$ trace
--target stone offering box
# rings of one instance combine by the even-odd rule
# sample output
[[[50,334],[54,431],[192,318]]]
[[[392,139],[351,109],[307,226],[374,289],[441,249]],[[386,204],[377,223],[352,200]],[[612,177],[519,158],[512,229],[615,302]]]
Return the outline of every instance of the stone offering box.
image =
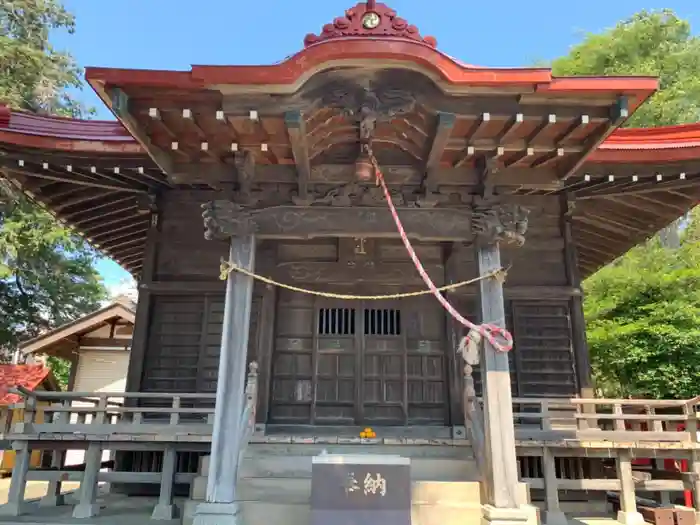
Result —
[[[366,454],[368,455],[321,455],[313,457],[312,470],[312,492],[311,497],[312,525],[409,525],[411,521],[411,492],[410,459],[398,456]]]

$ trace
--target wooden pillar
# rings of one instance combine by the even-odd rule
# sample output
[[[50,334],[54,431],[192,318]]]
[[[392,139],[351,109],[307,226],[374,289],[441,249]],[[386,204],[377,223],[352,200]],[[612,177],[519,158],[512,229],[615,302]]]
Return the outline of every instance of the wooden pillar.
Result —
[[[570,314],[573,350],[577,384],[580,396],[588,399],[594,397],[590,359],[586,335],[586,325],[584,315],[582,294],[575,294],[570,301]],[[573,208],[573,203],[566,194],[561,200],[562,210],[562,219],[561,228],[564,239],[565,253],[565,265],[568,284],[573,288],[581,289],[581,279],[578,264],[578,255],[572,232],[572,219],[570,213]]]
[[[620,510],[617,516],[617,521],[625,525],[643,525],[645,522],[643,516],[637,511],[636,502],[636,496],[631,463],[631,454],[629,450],[625,450],[619,449],[616,461],[616,467],[618,479],[620,482]]]
[[[257,347],[257,359],[259,367],[259,376],[258,403],[256,413],[256,431],[263,431],[268,419],[271,385],[272,363],[275,333],[277,301],[277,288],[267,284],[263,293],[258,322]]]
[[[463,402],[463,361],[461,356],[453,350],[458,347],[463,328],[460,324],[455,321],[448,313],[445,317],[446,348],[451,350],[447,352],[447,361],[449,397],[450,401],[449,410],[450,424],[452,428],[452,438],[457,439],[466,439],[466,423],[464,419]],[[458,266],[464,259],[464,246],[455,242],[449,249],[445,262],[445,284],[452,284],[458,281]],[[445,294],[449,301],[459,310],[459,299],[455,293],[446,292]]]
[[[153,511],[151,519],[159,521],[164,520],[172,520],[178,517],[177,506],[173,504],[173,494],[174,482],[177,465],[177,453],[174,446],[168,446],[164,452],[164,456],[161,477],[160,491],[158,503]]]
[[[511,383],[508,354],[497,350],[484,338],[480,363],[483,391],[486,447],[488,476],[487,487],[487,499],[491,505],[501,508],[516,508],[518,504],[516,497],[518,478],[512,405]],[[481,322],[505,327],[505,314],[502,282],[491,278],[480,281]],[[480,243],[477,249],[477,258],[479,275],[485,275],[501,268],[499,247],[497,243],[489,244]]]
[[[211,452],[205,503],[199,505],[196,511],[194,525],[224,525],[238,523],[238,508],[236,504],[236,489],[239,465],[239,451],[243,445],[244,431],[241,419],[245,404],[244,394],[247,372],[247,355],[253,286],[253,279],[238,272],[231,272],[227,280],[224,315]],[[231,237],[230,252],[230,261],[239,267],[253,271],[255,259],[255,236],[250,234]]]
[[[483,509],[484,521],[501,524],[527,521],[529,514],[519,485],[518,466],[516,457],[511,385],[508,354],[497,350],[485,337],[481,346],[480,367],[483,391],[485,450],[485,484],[486,504]],[[512,243],[522,245],[527,227],[527,211],[519,207],[485,206],[474,210],[473,225],[476,236],[476,252],[478,275],[484,276],[502,268],[499,243]],[[505,328],[505,315],[503,282],[496,278],[488,278],[480,281],[481,322]]]
[[[160,233],[159,214],[154,209],[151,213],[151,221],[147,234],[143,265],[138,285],[138,299],[130,355],[126,384],[126,392],[140,392],[141,384],[144,363],[148,342],[150,328],[149,323],[151,315],[153,295],[149,287],[154,280],[156,271],[157,255]],[[128,397],[125,401],[127,405],[133,406],[135,400]]]

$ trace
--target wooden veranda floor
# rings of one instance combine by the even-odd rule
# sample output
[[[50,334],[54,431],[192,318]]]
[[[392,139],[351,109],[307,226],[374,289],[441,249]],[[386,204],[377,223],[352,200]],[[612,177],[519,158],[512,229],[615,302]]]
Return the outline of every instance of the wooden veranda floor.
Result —
[[[72,517],[72,505],[49,508],[40,508],[35,501],[27,504],[34,506],[28,515],[19,517],[6,517],[0,516],[0,525],[137,525],[181,525],[181,519],[166,521],[151,521],[151,513],[156,502],[157,498],[153,497],[129,497],[117,494],[103,494],[98,498],[101,508],[101,515],[93,518],[78,520]],[[613,517],[603,516],[571,515],[569,519],[569,525],[620,525]],[[179,499],[175,501],[182,512],[184,501]]]
[[[181,519],[162,521],[151,521],[151,514],[158,498],[152,497],[128,497],[124,495],[103,493],[98,497],[97,501],[101,508],[99,517],[84,519],[76,519],[72,517],[73,505],[68,504],[58,507],[40,507],[37,502],[28,502],[29,509],[27,515],[16,517],[10,517],[0,516],[0,524],[5,525],[141,525],[151,524],[168,525],[181,525]],[[174,502],[182,509],[184,501],[180,500]]]

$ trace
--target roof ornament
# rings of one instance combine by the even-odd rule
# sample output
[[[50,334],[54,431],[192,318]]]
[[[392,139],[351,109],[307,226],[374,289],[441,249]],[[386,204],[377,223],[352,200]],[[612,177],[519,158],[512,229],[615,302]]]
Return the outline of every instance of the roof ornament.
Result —
[[[306,47],[329,40],[348,37],[401,38],[425,44],[433,48],[437,47],[437,41],[433,36],[422,37],[417,27],[408,23],[405,19],[398,17],[396,12],[384,4],[371,0],[361,2],[346,11],[345,16],[336,18],[333,22],[325,25],[319,35],[309,34],[305,37],[304,43]]]

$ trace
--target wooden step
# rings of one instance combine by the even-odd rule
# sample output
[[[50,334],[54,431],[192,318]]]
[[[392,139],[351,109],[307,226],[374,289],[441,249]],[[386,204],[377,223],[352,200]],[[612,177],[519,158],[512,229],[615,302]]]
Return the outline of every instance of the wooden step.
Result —
[[[242,520],[242,525],[253,525],[282,523],[286,525],[308,525],[311,521],[311,510],[309,504],[300,504],[254,501],[248,501],[240,503]],[[480,525],[482,513],[480,505],[453,505],[442,503],[440,504],[413,504],[411,511],[412,517],[411,521],[412,525]],[[184,506],[182,525],[192,525],[193,517],[196,506],[199,502],[189,501]]]
[[[420,457],[435,458],[473,459],[473,453],[471,447],[467,446],[441,445],[399,445],[365,444],[249,444],[245,453],[246,457],[278,455],[287,456],[313,456],[318,455],[325,451],[329,454],[370,454],[397,455],[405,457],[416,458]]]
[[[243,462],[241,469],[241,477],[250,478],[311,478],[312,470],[312,456],[266,456],[261,455],[254,457],[246,458]],[[416,481],[477,481],[479,477],[476,462],[472,459],[426,458],[420,457],[411,459],[411,478]]]
[[[311,478],[241,478],[239,482],[238,497],[240,501],[272,501],[278,503],[309,503],[311,492]],[[461,504],[481,504],[480,486],[479,482],[412,481],[412,499],[415,504],[436,504],[440,503]],[[206,493],[207,478],[201,476],[194,479],[191,487],[190,498],[194,500],[204,500]]]

